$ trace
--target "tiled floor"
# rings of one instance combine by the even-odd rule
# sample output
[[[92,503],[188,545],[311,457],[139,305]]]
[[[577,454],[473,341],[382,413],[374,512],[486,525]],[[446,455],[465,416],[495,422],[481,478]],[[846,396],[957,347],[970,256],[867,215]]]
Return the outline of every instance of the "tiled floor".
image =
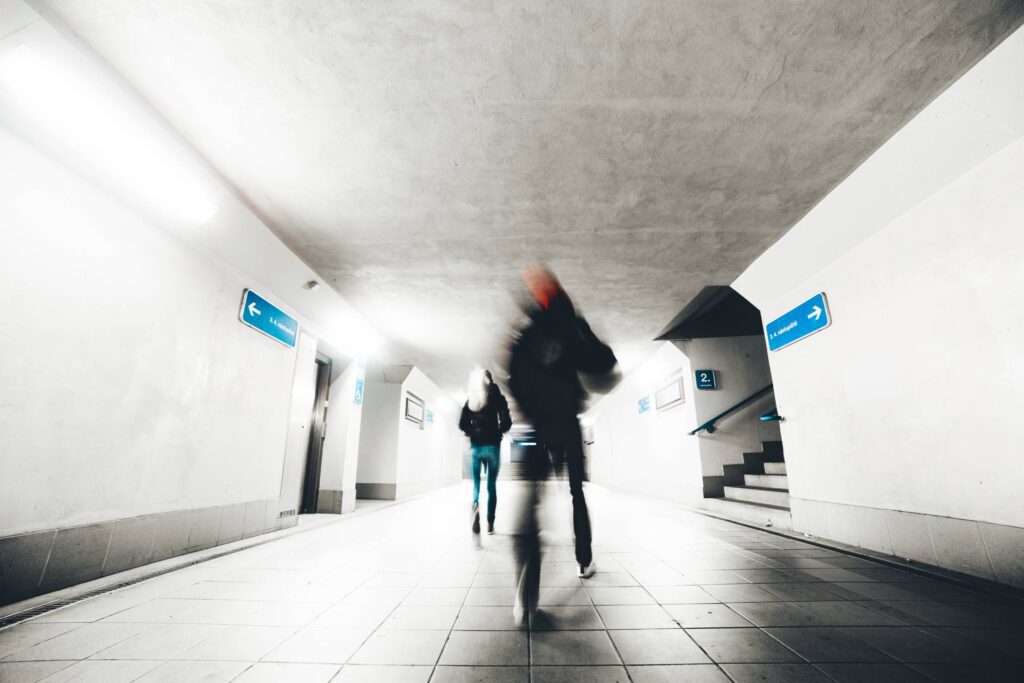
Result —
[[[589,487],[599,573],[587,581],[576,579],[570,542],[568,494],[562,483],[549,485],[541,609],[530,629],[518,631],[512,623],[513,580],[509,521],[520,491],[516,482],[500,482],[499,533],[476,544],[468,530],[467,489],[462,485],[188,568],[56,611],[0,632],[0,681],[496,681],[787,681],[1018,681],[1024,668],[1024,609],[1021,605],[778,536],[694,514],[659,502]]]

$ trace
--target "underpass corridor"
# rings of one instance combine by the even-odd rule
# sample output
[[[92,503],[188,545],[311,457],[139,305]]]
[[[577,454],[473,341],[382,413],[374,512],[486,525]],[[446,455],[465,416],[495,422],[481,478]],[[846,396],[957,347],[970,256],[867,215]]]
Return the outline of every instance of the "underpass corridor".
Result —
[[[512,621],[514,514],[521,502],[523,482],[500,481],[496,534],[470,534],[466,482],[346,517],[271,542],[189,566],[43,615],[0,631],[0,680],[37,681],[534,681],[904,681],[1007,680],[1024,656],[1024,607],[1014,599],[849,554],[784,535],[707,516],[673,504],[588,485],[598,573],[586,580],[575,577],[568,491],[564,482],[547,483],[541,518],[545,523],[540,608],[531,624],[518,629]]]

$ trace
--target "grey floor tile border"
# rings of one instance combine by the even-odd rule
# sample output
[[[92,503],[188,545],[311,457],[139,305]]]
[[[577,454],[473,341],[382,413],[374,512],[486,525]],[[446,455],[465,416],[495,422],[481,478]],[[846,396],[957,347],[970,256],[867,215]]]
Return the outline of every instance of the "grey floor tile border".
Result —
[[[408,502],[415,497],[399,501],[374,501],[377,505],[362,511],[357,510],[343,515],[320,515],[325,520],[308,526],[295,524],[246,538],[230,543],[176,556],[83,583],[7,605],[0,606],[0,629],[13,625],[63,607],[122,588],[244,550],[273,542],[282,538],[315,530],[325,525],[348,521],[357,516]]]
[[[659,502],[707,517],[723,521],[820,548],[830,550],[892,568],[897,569],[997,597],[1024,600],[1024,590],[978,577],[922,563],[905,563],[892,556],[875,553],[868,550],[821,538],[759,525],[675,502],[659,499]],[[629,495],[616,489],[588,482],[592,486],[598,486],[616,494]]]

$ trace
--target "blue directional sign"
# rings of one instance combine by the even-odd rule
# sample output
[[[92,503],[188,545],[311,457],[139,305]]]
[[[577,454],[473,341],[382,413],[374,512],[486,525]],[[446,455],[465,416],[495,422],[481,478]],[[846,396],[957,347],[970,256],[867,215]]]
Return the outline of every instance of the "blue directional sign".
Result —
[[[355,381],[355,385],[353,403],[360,406],[363,402],[364,388],[364,377],[357,377]]]
[[[434,422],[434,415],[433,411],[427,409],[426,414],[426,420],[429,424]]]
[[[824,292],[820,293],[769,323],[766,327],[767,340],[770,350],[776,351],[803,338],[826,328],[830,325],[831,321]]]
[[[289,347],[295,347],[299,326],[298,322],[251,290],[245,289],[243,297],[241,310],[239,315],[241,322],[273,338]]]
[[[699,370],[695,371],[696,388],[700,390],[713,390],[717,389],[716,375],[714,370],[707,369],[705,370]]]
[[[638,413],[642,413],[647,412],[650,408],[650,396],[644,396],[638,400]]]

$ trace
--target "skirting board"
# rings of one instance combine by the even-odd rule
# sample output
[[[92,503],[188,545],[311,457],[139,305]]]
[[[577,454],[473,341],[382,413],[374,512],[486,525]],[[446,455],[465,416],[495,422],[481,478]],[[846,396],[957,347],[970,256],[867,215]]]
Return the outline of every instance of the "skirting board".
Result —
[[[296,517],[279,518],[278,501],[273,499],[132,517],[92,524],[20,534],[0,538],[0,604],[8,604],[144,565],[294,525]]]
[[[795,498],[791,498],[793,530],[890,555],[947,569],[1018,588],[1024,588],[1024,528],[932,515]]]

